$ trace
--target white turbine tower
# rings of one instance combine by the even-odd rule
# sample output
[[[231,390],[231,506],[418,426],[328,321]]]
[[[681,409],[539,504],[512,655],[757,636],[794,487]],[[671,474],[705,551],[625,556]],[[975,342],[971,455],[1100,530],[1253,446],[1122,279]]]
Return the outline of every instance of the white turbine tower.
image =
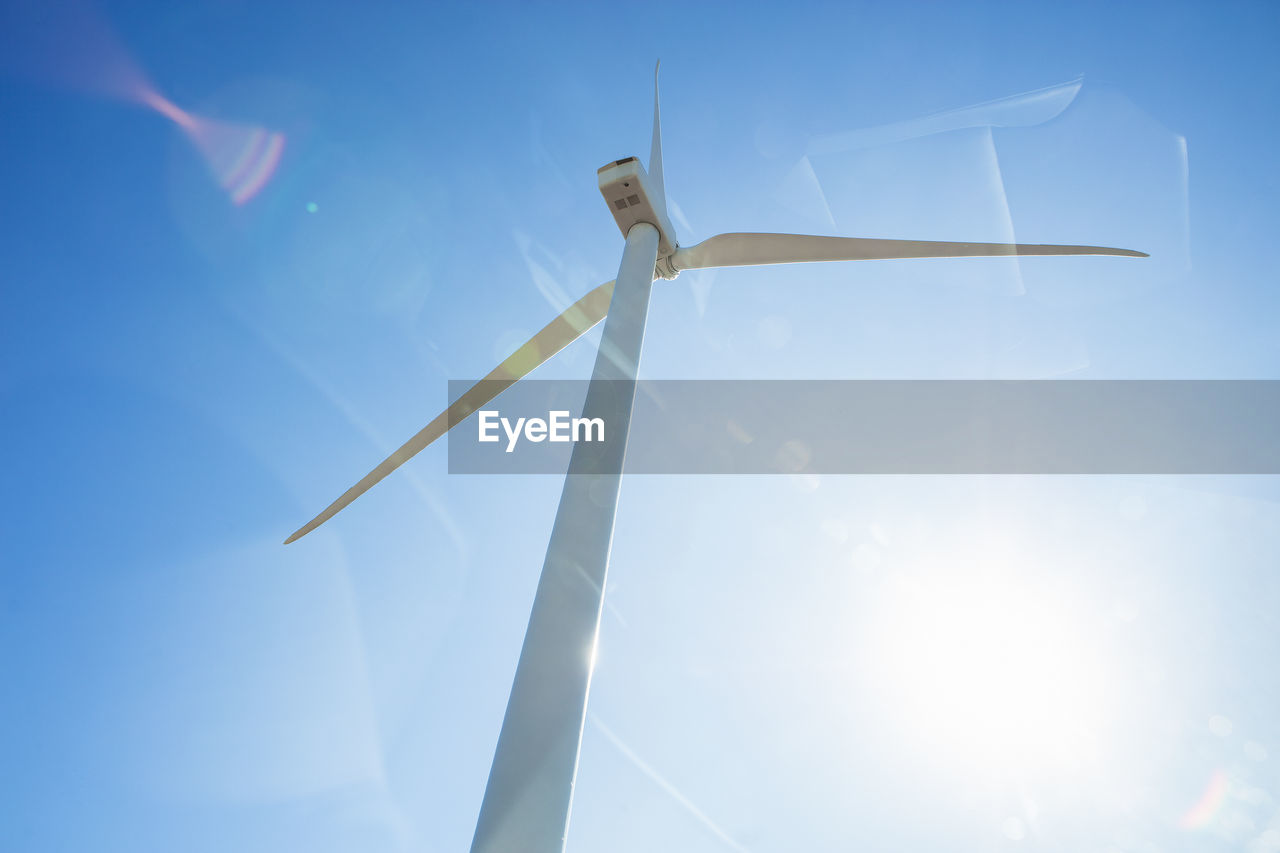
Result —
[[[599,188],[626,241],[617,277],[589,292],[546,326],[344,494],[286,540],[286,545],[314,530],[426,446],[600,322],[607,318],[582,412],[583,418],[608,417],[610,428],[604,444],[574,446],[472,844],[472,853],[560,853],[564,847],[604,592],[618,492],[652,283],[658,278],[672,279],[686,269],[825,261],[975,256],[1072,255],[1148,256],[1138,251],[1092,246],[951,242],[755,233],[724,233],[687,248],[680,247],[667,214],[663,179],[657,71],[655,67],[654,120],[648,173],[634,156],[614,161],[598,170]]]

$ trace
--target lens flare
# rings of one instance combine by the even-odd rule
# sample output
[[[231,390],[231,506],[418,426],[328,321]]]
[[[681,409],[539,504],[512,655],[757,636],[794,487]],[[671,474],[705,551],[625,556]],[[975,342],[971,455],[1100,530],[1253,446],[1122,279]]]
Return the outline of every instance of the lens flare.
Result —
[[[5,51],[0,52],[0,70],[45,85],[96,96],[131,101],[150,87],[145,74],[127,50],[104,14],[89,0],[43,0],[39,3],[8,3],[2,20],[6,31]]]
[[[237,205],[244,204],[260,192],[271,178],[280,162],[285,146],[285,138],[283,133],[268,131],[260,127],[198,119],[195,126],[188,134],[208,165],[219,184]]]
[[[279,166],[285,147],[285,134],[252,124],[236,123],[200,116],[178,106],[162,94],[123,45],[104,16],[86,0],[53,0],[56,12],[39,14],[32,10],[6,22],[20,36],[13,41],[20,46],[0,64],[17,73],[72,90],[139,105],[171,121],[191,141],[219,185],[236,205],[244,205],[264,188]]]
[[[267,130],[259,126],[229,122],[202,117],[184,110],[155,90],[140,93],[139,102],[174,123],[192,142],[218,183],[236,205],[242,205],[259,193],[269,181],[280,162],[285,146],[285,134]]]
[[[171,120],[185,130],[192,131],[196,126],[196,119],[161,95],[153,91],[145,91],[138,97],[141,103],[151,108],[161,115]]]
[[[1211,776],[1204,791],[1198,801],[1182,815],[1178,822],[1180,828],[1190,830],[1205,828],[1211,823],[1226,801],[1229,786],[1227,775],[1223,769],[1216,769]]]

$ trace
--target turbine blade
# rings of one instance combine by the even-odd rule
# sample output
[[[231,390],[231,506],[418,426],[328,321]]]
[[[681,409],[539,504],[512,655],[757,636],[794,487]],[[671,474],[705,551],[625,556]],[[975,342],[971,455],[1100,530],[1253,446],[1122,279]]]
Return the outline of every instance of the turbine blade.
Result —
[[[601,321],[608,312],[615,281],[610,281],[595,288],[567,309],[521,346],[477,384],[465,392],[443,412],[313,519],[286,539],[284,545],[293,542],[320,526],[401,465],[469,415],[567,346]]]
[[[652,181],[652,185],[656,190],[656,202],[661,211],[665,213],[666,207],[662,160],[659,91],[658,80],[660,65],[660,59],[655,66],[655,81],[653,129],[648,174]]]
[[[1096,246],[926,241],[760,233],[729,233],[712,237],[692,247],[678,249],[671,260],[676,270],[731,266],[830,261],[981,256],[1072,255],[1112,255],[1134,257],[1149,257],[1146,253],[1131,250]]]

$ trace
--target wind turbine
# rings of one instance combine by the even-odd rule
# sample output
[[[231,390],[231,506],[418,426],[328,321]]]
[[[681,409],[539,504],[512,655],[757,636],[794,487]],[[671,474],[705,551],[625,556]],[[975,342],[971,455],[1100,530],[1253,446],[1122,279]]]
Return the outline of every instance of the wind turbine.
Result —
[[[619,486],[652,283],[658,278],[673,279],[686,269],[828,261],[976,256],[1085,255],[1148,256],[1138,251],[1094,246],[926,241],[761,233],[722,233],[690,247],[681,247],[667,214],[663,176],[657,66],[649,171],[634,156],[612,161],[598,170],[598,186],[626,241],[617,277],[595,288],[564,311],[328,507],[284,541],[288,545],[318,527],[422,449],[607,317],[582,412],[583,418],[608,417],[609,431],[603,443],[574,445],[472,844],[471,853],[561,853],[566,835],[607,572]]]

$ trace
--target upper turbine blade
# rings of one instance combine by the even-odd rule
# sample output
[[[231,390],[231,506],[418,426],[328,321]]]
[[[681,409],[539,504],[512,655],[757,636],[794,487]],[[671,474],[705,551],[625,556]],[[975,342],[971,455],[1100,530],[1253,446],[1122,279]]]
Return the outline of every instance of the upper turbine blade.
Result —
[[[662,160],[661,139],[660,112],[658,78],[660,66],[660,59],[655,66],[655,84],[653,129],[648,174],[656,191],[657,199],[651,199],[661,211],[665,212],[666,207]]]
[[[608,312],[615,281],[610,281],[595,288],[567,309],[521,346],[483,379],[465,392],[443,412],[313,519],[286,539],[285,544],[291,543],[315,529],[340,511],[402,464],[515,382],[529,373],[601,321]]]
[[[671,260],[676,270],[716,267],[827,261],[979,256],[1044,255],[1112,255],[1147,258],[1147,253],[1124,249],[1095,246],[925,241],[761,233],[731,233],[714,236],[692,247],[678,249]]]

